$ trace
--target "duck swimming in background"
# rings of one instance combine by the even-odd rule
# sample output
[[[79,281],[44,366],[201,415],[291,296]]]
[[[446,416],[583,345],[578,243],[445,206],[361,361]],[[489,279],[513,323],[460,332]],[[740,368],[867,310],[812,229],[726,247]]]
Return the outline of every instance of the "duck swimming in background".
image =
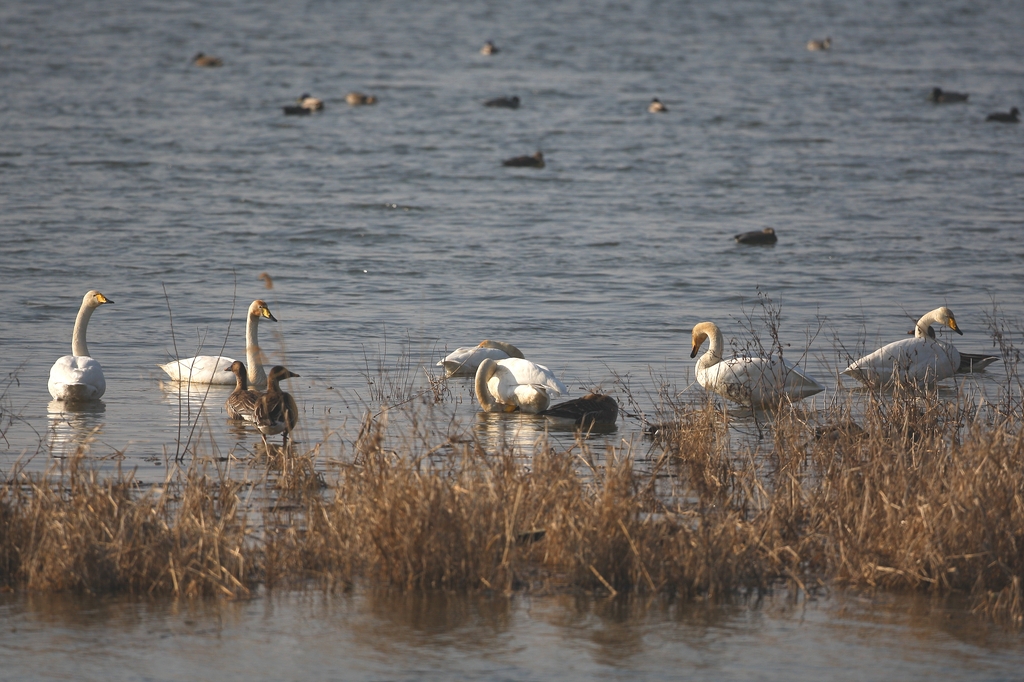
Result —
[[[1009,112],[997,112],[989,114],[986,118],[987,122],[1016,123],[1020,122],[1020,110],[1016,107],[1012,107]]]
[[[768,245],[775,244],[778,240],[773,228],[769,227],[759,231],[753,231],[735,235],[734,239],[740,244],[757,245]]]
[[[500,360],[484,358],[477,370],[474,387],[477,398],[484,412],[510,412],[519,411],[529,414],[536,414],[544,411],[550,406],[550,394],[559,395],[567,393],[567,389],[547,367],[524,359],[516,358],[508,358]]]
[[[705,340],[709,340],[709,350],[698,360],[695,373],[698,383],[707,390],[711,390],[736,403],[751,407],[771,407],[784,400],[797,401],[824,391],[824,386],[812,378],[785,364],[779,357],[738,357],[727,360],[722,359],[723,341],[719,328],[713,322],[702,322],[693,327],[691,358],[696,357]]]
[[[235,359],[223,356],[197,356],[173,361],[159,366],[175,381],[208,384],[232,384],[236,382],[228,373]],[[277,321],[270,311],[265,301],[257,299],[249,306],[246,325],[246,364],[248,368],[248,383],[253,386],[264,386],[268,379],[263,368],[261,354],[258,342],[258,326],[261,318]]]
[[[297,100],[297,105],[287,106],[282,107],[286,115],[306,115],[314,111],[323,110],[324,106],[322,99],[314,97],[307,93],[303,93]]]
[[[544,168],[545,164],[544,158],[542,152],[538,151],[532,155],[526,155],[507,159],[502,162],[502,166],[513,167],[521,167]]]
[[[648,107],[648,112],[653,113],[664,113],[668,112],[668,108],[657,98],[653,98],[651,102]]]
[[[934,87],[929,96],[929,100],[935,103],[960,103],[967,102],[970,94],[964,93],[950,92],[944,91],[940,88]]]
[[[499,360],[511,357],[524,359],[523,353],[516,347],[509,343],[488,340],[484,340],[475,347],[459,347],[435,364],[442,367],[448,377],[467,376],[475,376],[478,368],[483,359],[488,358]]]
[[[823,40],[815,40],[813,39],[808,41],[806,46],[808,51],[826,51],[830,49],[832,42],[830,37],[827,37]]]
[[[198,52],[192,59],[193,64],[200,67],[219,67],[223,65],[222,59],[214,56],[206,55],[202,52]]]
[[[500,51],[491,40],[487,40],[479,52],[483,55],[492,55],[496,54]]]
[[[372,105],[376,104],[378,100],[375,96],[364,94],[353,90],[346,95],[346,102],[351,106]]]
[[[236,360],[232,362],[230,367],[225,371],[234,373],[236,380],[236,387],[226,401],[225,406],[230,419],[237,420],[253,421],[253,414],[257,403],[260,397],[258,393],[248,388],[247,370],[241,362]]]
[[[268,379],[268,387],[267,392],[259,397],[253,412],[253,421],[260,432],[265,448],[269,451],[266,436],[283,433],[282,447],[286,446],[290,432],[297,426],[298,416],[297,405],[293,397],[280,389],[280,382],[288,378],[300,376],[281,366],[275,366],[271,369]]]
[[[488,107],[516,109],[520,106],[520,99],[517,95],[510,97],[500,97],[488,100],[484,102],[484,106]]]
[[[94,310],[104,304],[113,304],[111,300],[98,291],[92,290],[85,294],[76,319],[72,341],[72,355],[60,357],[51,367],[48,383],[48,389],[52,397],[56,400],[68,402],[81,402],[98,399],[104,394],[106,386],[102,368],[99,362],[90,356],[86,336],[88,323]]]
[[[928,329],[933,323],[947,326],[958,334],[962,335],[951,310],[944,306],[927,313],[919,319],[916,325],[914,338],[893,342],[857,360],[841,372],[869,386],[878,387],[895,384],[931,384],[953,376],[961,367],[961,355],[953,345],[928,336]]]

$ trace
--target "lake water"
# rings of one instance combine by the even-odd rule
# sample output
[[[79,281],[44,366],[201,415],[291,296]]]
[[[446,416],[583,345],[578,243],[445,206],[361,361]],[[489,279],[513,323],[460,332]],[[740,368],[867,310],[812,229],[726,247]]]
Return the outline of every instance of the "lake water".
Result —
[[[280,322],[261,325],[263,350],[302,376],[290,384],[303,410],[298,441],[315,443],[328,429],[350,439],[364,409],[378,410],[382,378],[402,384],[395,398],[425,389],[423,373],[449,349],[491,338],[512,342],[562,376],[576,397],[596,386],[623,398],[622,377],[645,412],[655,410],[659,384],[696,400],[689,331],[697,321],[714,320],[742,346],[761,291],[780,304],[786,353],[830,388],[816,400],[831,399],[850,354],[902,337],[921,314],[945,303],[964,329],[960,350],[991,351],[986,325],[994,306],[1015,325],[1024,312],[1024,127],[983,122],[987,113],[1024,104],[1024,8],[1019,2],[879,2],[867,7],[836,2],[350,3],[35,2],[11,0],[0,6],[0,292],[5,303],[0,336],[0,377],[7,376],[0,470],[38,469],[82,439],[102,467],[122,458],[146,483],[159,480],[193,422],[206,452],[245,454],[260,440],[254,432],[225,426],[224,389],[211,390],[206,411],[163,382],[156,364],[197,351],[243,356],[244,309],[263,297]],[[95,312],[89,329],[90,351],[104,366],[108,386],[102,405],[74,412],[50,401],[45,382],[53,360],[67,353],[81,295],[95,287],[116,302]],[[466,381],[453,381],[443,418],[471,428],[477,409]],[[280,109],[305,91],[324,98],[325,110],[309,117],[285,117]],[[979,394],[997,393],[1006,372],[1000,364],[964,381]],[[739,247],[732,235],[769,226],[780,236],[774,247]],[[934,86],[971,93],[967,105],[933,105],[926,97]],[[543,149],[546,169],[504,168],[502,159]],[[348,107],[343,96],[353,89],[378,96],[376,106]],[[507,94],[522,98],[519,110],[485,108],[482,101]],[[199,50],[223,58],[224,67],[204,70],[189,63]],[[636,440],[640,422],[626,418],[611,440]],[[805,42],[831,35],[830,52],[808,52]],[[666,115],[646,113],[652,96],[669,106]],[[502,51],[487,58],[478,49],[490,38]]]

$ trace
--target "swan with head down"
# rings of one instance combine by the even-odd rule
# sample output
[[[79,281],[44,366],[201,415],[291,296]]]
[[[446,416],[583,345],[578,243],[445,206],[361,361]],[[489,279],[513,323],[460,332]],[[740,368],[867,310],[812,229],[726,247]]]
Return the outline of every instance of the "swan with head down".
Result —
[[[48,383],[49,392],[55,400],[70,402],[88,401],[98,399],[104,394],[106,386],[102,368],[99,362],[90,356],[86,336],[88,323],[94,310],[101,305],[114,303],[98,291],[92,290],[85,294],[75,322],[72,341],[72,355],[60,357],[51,368]]]
[[[717,325],[711,322],[702,322],[693,327],[691,358],[696,357],[704,341],[709,341],[709,348],[698,361],[696,367],[696,377],[701,386],[739,404],[754,407],[768,407],[785,400],[797,401],[824,391],[824,386],[812,378],[787,365],[779,357],[737,357],[726,360],[722,358],[723,342],[721,333]]]
[[[549,408],[551,394],[560,395],[567,393],[567,388],[547,367],[521,358],[508,358],[497,360],[490,358],[484,358],[477,369],[474,388],[478,400],[484,412],[510,412],[519,411],[529,414],[536,414]]]
[[[485,340],[474,347],[459,347],[435,364],[442,367],[448,377],[459,376],[475,376],[478,368],[483,359],[488,358],[499,360],[509,358],[524,358],[523,353],[516,347],[509,343],[489,340]]]
[[[231,364],[236,360],[225,356],[196,356],[189,358],[173,361],[159,366],[175,381],[208,384],[235,384],[235,379],[230,372]],[[277,321],[270,311],[265,301],[257,299],[249,306],[246,325],[246,363],[248,370],[248,383],[253,386],[264,386],[267,382],[267,376],[263,367],[261,353],[258,341],[258,326],[261,318]]]
[[[867,385],[875,387],[894,384],[931,384],[954,375],[961,367],[961,355],[953,345],[934,338],[934,332],[929,336],[931,324],[941,324],[962,335],[951,309],[944,306],[927,313],[916,322],[914,338],[900,340],[886,345],[854,362],[842,372]]]

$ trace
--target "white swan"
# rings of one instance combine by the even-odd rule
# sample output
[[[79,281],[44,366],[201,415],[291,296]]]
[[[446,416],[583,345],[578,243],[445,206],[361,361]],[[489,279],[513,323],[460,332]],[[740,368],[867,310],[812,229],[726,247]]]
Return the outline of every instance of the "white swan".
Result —
[[[197,356],[173,361],[159,366],[175,381],[208,384],[235,384],[236,380],[230,369],[233,358],[222,356]],[[257,299],[249,306],[246,325],[246,364],[248,372],[248,383],[252,386],[264,386],[268,382],[261,360],[261,353],[258,342],[258,325],[261,318],[277,321],[264,301]]]
[[[447,377],[460,376],[474,376],[482,360],[489,357],[495,360],[499,360],[511,357],[516,358],[524,358],[523,353],[512,344],[488,340],[484,340],[476,347],[460,347],[435,364],[443,367]]]
[[[732,401],[746,406],[765,407],[775,405],[781,400],[800,400],[823,391],[824,387],[814,379],[787,365],[780,358],[740,357],[722,360],[723,341],[719,328],[713,322],[702,322],[693,327],[691,358],[696,356],[704,341],[710,339],[709,349],[697,362],[696,379],[705,389],[714,391]]]
[[[893,342],[854,362],[842,372],[865,384],[876,387],[892,383],[909,384],[935,383],[951,376],[961,367],[961,355],[953,345],[930,337],[928,333],[931,324],[941,324],[962,335],[951,310],[946,307],[941,307],[927,313],[919,319],[916,325],[914,338]]]
[[[75,322],[72,343],[72,355],[64,356],[58,359],[51,368],[48,383],[49,392],[55,400],[74,402],[98,399],[104,394],[106,386],[101,364],[90,356],[86,336],[88,322],[94,310],[101,305],[113,302],[97,291],[91,290],[84,297]]]
[[[550,394],[560,395],[567,393],[567,389],[547,367],[519,358],[508,358],[497,360],[485,357],[480,364],[475,377],[475,393],[484,412],[512,412],[518,410],[525,413],[534,414],[546,410],[550,404]]]

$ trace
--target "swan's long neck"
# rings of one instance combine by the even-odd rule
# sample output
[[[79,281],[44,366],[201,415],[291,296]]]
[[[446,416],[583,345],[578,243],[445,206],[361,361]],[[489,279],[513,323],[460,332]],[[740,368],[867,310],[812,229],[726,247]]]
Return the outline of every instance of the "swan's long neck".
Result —
[[[928,328],[933,324],[942,324],[942,320],[939,317],[937,309],[927,313],[918,320],[915,327],[915,337],[917,338],[928,337]]]
[[[720,331],[715,327],[711,327],[704,330],[709,339],[709,348],[701,357],[697,364],[698,369],[705,369],[714,365],[722,361],[723,341]]]
[[[480,365],[475,376],[474,387],[478,401],[485,412],[489,412],[494,411],[494,407],[496,403],[488,388],[487,383],[490,377],[493,373],[493,369],[495,365],[494,361],[488,358],[483,361]]]
[[[259,314],[254,315],[250,314],[247,318],[246,331],[246,351],[248,380],[251,385],[263,385],[267,383],[267,377],[264,369],[262,363],[261,351],[259,346],[258,337]]]
[[[83,302],[78,314],[74,328],[72,343],[72,355],[77,356],[90,356],[87,344],[87,326],[90,318],[95,308],[87,303],[89,302]]]

